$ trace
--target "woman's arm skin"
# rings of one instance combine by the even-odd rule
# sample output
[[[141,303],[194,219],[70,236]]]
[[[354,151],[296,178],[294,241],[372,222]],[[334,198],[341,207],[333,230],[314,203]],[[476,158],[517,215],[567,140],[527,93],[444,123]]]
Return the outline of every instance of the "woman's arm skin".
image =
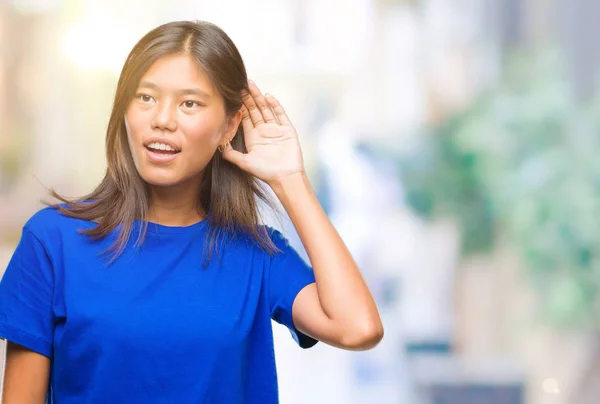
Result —
[[[319,203],[305,175],[297,174],[280,180],[272,185],[275,192],[288,214],[307,252],[315,274],[316,284],[312,284],[303,289],[295,299],[293,307],[293,317],[295,325],[301,332],[335,346],[346,349],[358,350],[371,349],[383,338],[383,328],[375,302],[358,268],[346,246]]]
[[[45,404],[48,388],[50,368],[50,362],[49,358],[16,344],[7,341],[7,348],[6,365],[3,384],[2,404]]]
[[[302,332],[316,339],[344,349],[361,350],[373,348],[383,338],[383,328],[376,304],[358,268],[346,246],[320,205],[307,179],[297,134],[284,109],[274,97],[263,95],[254,83],[249,82],[250,93],[243,94],[242,121],[244,136],[248,153],[241,153],[229,147],[222,153],[225,158],[269,184],[283,205],[292,221],[308,254],[317,282],[306,287],[297,295],[293,305],[293,318],[295,326]]]

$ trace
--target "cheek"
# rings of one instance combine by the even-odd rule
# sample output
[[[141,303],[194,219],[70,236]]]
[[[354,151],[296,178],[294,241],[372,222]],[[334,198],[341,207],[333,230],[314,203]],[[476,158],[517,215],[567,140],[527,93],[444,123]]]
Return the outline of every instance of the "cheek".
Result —
[[[186,146],[196,152],[200,151],[204,154],[212,154],[219,143],[221,132],[220,124],[215,120],[197,118],[197,119],[184,120],[180,121],[179,129],[183,133],[186,140]]]
[[[130,120],[127,115],[125,115],[124,120],[124,122],[126,130],[128,140],[131,147],[132,133],[130,121]]]
[[[125,114],[124,120],[126,131],[129,148],[133,159],[135,164],[139,168],[140,157],[139,155],[140,151],[139,147],[136,146],[140,144],[140,139],[141,133],[139,120],[131,114]]]
[[[132,131],[130,121],[127,115],[125,115],[124,120],[129,147],[132,152],[133,155],[134,153],[133,144]]]
[[[140,137],[140,130],[143,125],[144,118],[141,114],[129,112],[126,113],[124,118],[128,136],[129,139],[136,139]]]

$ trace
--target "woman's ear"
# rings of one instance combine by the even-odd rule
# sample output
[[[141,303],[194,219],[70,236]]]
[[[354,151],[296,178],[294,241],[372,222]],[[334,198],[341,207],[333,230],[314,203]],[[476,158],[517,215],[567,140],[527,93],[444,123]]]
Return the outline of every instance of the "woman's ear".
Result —
[[[225,132],[223,134],[221,144],[226,144],[231,141],[234,137],[237,131],[242,119],[242,112],[240,108],[231,118],[229,118]]]

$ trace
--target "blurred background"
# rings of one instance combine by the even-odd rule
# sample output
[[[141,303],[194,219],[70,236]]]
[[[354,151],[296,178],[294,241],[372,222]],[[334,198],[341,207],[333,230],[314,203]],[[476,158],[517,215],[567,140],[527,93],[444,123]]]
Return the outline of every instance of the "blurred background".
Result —
[[[25,221],[39,208],[49,186],[70,197],[90,192],[101,179],[105,169],[104,137],[118,76],[128,51],[149,29],[172,20],[202,19],[217,23],[231,36],[244,57],[249,75],[261,88],[279,97],[299,131],[310,178],[325,209],[355,256],[377,300],[386,329],[385,338],[375,350],[358,353],[343,352],[321,344],[307,351],[299,349],[282,326],[274,326],[282,403],[541,404],[600,403],[600,231],[597,221],[600,210],[600,99],[598,91],[600,4],[597,0],[201,0],[2,0],[0,8],[0,274],[8,264]],[[288,220],[277,222],[299,250],[303,249]]]

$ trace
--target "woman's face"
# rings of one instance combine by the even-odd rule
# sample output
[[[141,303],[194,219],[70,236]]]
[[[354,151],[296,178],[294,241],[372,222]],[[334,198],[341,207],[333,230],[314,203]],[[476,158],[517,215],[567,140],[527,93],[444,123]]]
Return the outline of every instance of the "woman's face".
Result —
[[[171,186],[190,181],[200,183],[202,173],[219,145],[225,143],[233,137],[239,123],[238,113],[233,119],[226,116],[223,99],[205,74],[190,56],[178,54],[161,58],[152,65],[141,79],[134,96],[127,109],[125,116],[130,150],[137,169],[140,175],[147,183],[157,186]]]

